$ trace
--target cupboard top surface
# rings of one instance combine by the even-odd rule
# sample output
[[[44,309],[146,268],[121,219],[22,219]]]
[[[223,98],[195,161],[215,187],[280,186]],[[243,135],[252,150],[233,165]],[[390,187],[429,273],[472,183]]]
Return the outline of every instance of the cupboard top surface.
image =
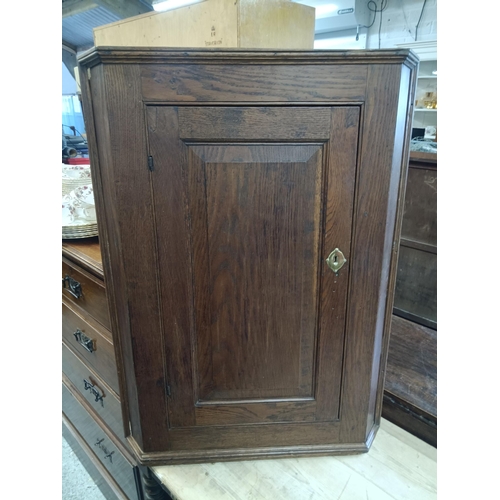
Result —
[[[98,239],[98,237],[76,240],[63,240],[62,245],[62,254],[71,260],[99,277],[103,280],[103,268],[101,251]]]
[[[306,498],[322,499],[339,497],[346,500],[360,497],[360,492],[365,491],[367,496],[387,500],[391,498],[405,498],[409,500],[435,500],[437,487],[437,450],[387,420],[382,418],[376,452],[354,456],[322,457],[247,461],[243,463],[232,462],[171,466],[158,466],[151,468],[154,474],[175,498],[186,500],[207,500],[220,497],[227,492],[235,492],[234,497],[241,499],[257,496],[263,500],[294,500]],[[371,475],[365,475],[368,469]]]
[[[93,47],[79,56],[78,60],[80,64],[86,67],[91,67],[100,63],[115,64],[153,63],[157,64],[170,63],[220,63],[222,59],[229,63],[238,63],[247,62],[253,64],[352,64],[405,64],[413,69],[419,62],[418,56],[410,49],[345,50],[293,50],[243,49],[196,49],[153,47]]]

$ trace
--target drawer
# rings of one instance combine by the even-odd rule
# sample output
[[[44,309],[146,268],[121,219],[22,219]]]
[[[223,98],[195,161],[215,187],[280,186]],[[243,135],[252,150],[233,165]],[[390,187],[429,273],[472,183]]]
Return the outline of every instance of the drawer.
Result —
[[[101,464],[95,454],[83,440],[79,434],[69,421],[63,415],[62,435],[69,445],[94,482],[103,494],[106,499],[111,500],[127,500],[127,498],[121,489],[107,471]]]
[[[63,257],[62,262],[62,293],[70,302],[81,308],[109,330],[111,329],[105,288],[103,282],[89,273]]]
[[[62,366],[63,374],[87,402],[103,421],[117,436],[120,440],[125,440],[122,415],[120,402],[118,398],[98,376],[91,370],[63,343],[62,348]]]
[[[74,396],[66,386],[62,383],[62,402],[63,414],[77,431],[87,446],[93,450],[99,461],[104,467],[123,491],[127,497],[133,500],[140,500],[142,496],[138,492],[139,485],[138,483],[137,466],[131,457],[127,457],[120,449],[110,434],[105,431],[91,415],[84,406],[85,403],[78,398],[78,395]]]
[[[65,343],[75,352],[84,359],[86,364],[94,370],[113,390],[119,394],[119,389],[115,355],[113,346],[109,339],[102,334],[102,326],[91,320],[86,321],[83,316],[76,311],[71,309],[63,297],[62,308],[62,337]]]

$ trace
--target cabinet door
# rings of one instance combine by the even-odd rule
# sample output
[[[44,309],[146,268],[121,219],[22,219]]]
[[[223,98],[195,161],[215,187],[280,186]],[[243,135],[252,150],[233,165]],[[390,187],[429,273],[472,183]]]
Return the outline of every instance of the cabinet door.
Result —
[[[148,141],[155,168],[151,175],[158,263],[158,277],[168,385],[168,428],[177,428],[306,422],[332,422],[340,419],[346,307],[348,296],[350,251],[359,123],[359,107],[279,107],[195,106],[151,106],[147,107]],[[328,267],[325,259],[338,247],[348,260],[337,275]]]

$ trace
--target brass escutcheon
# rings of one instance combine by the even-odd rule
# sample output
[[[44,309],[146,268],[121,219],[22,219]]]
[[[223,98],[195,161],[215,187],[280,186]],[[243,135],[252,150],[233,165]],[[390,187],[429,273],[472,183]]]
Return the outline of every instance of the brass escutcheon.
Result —
[[[338,271],[342,268],[346,261],[346,259],[342,252],[339,248],[335,248],[330,254],[326,260],[327,263],[331,270],[338,276]]]

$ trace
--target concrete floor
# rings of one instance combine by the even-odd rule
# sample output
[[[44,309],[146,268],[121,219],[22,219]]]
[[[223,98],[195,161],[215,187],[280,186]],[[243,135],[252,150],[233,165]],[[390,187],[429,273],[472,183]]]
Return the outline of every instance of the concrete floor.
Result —
[[[106,499],[91,478],[65,439],[63,437],[62,448],[62,500],[105,500]]]

